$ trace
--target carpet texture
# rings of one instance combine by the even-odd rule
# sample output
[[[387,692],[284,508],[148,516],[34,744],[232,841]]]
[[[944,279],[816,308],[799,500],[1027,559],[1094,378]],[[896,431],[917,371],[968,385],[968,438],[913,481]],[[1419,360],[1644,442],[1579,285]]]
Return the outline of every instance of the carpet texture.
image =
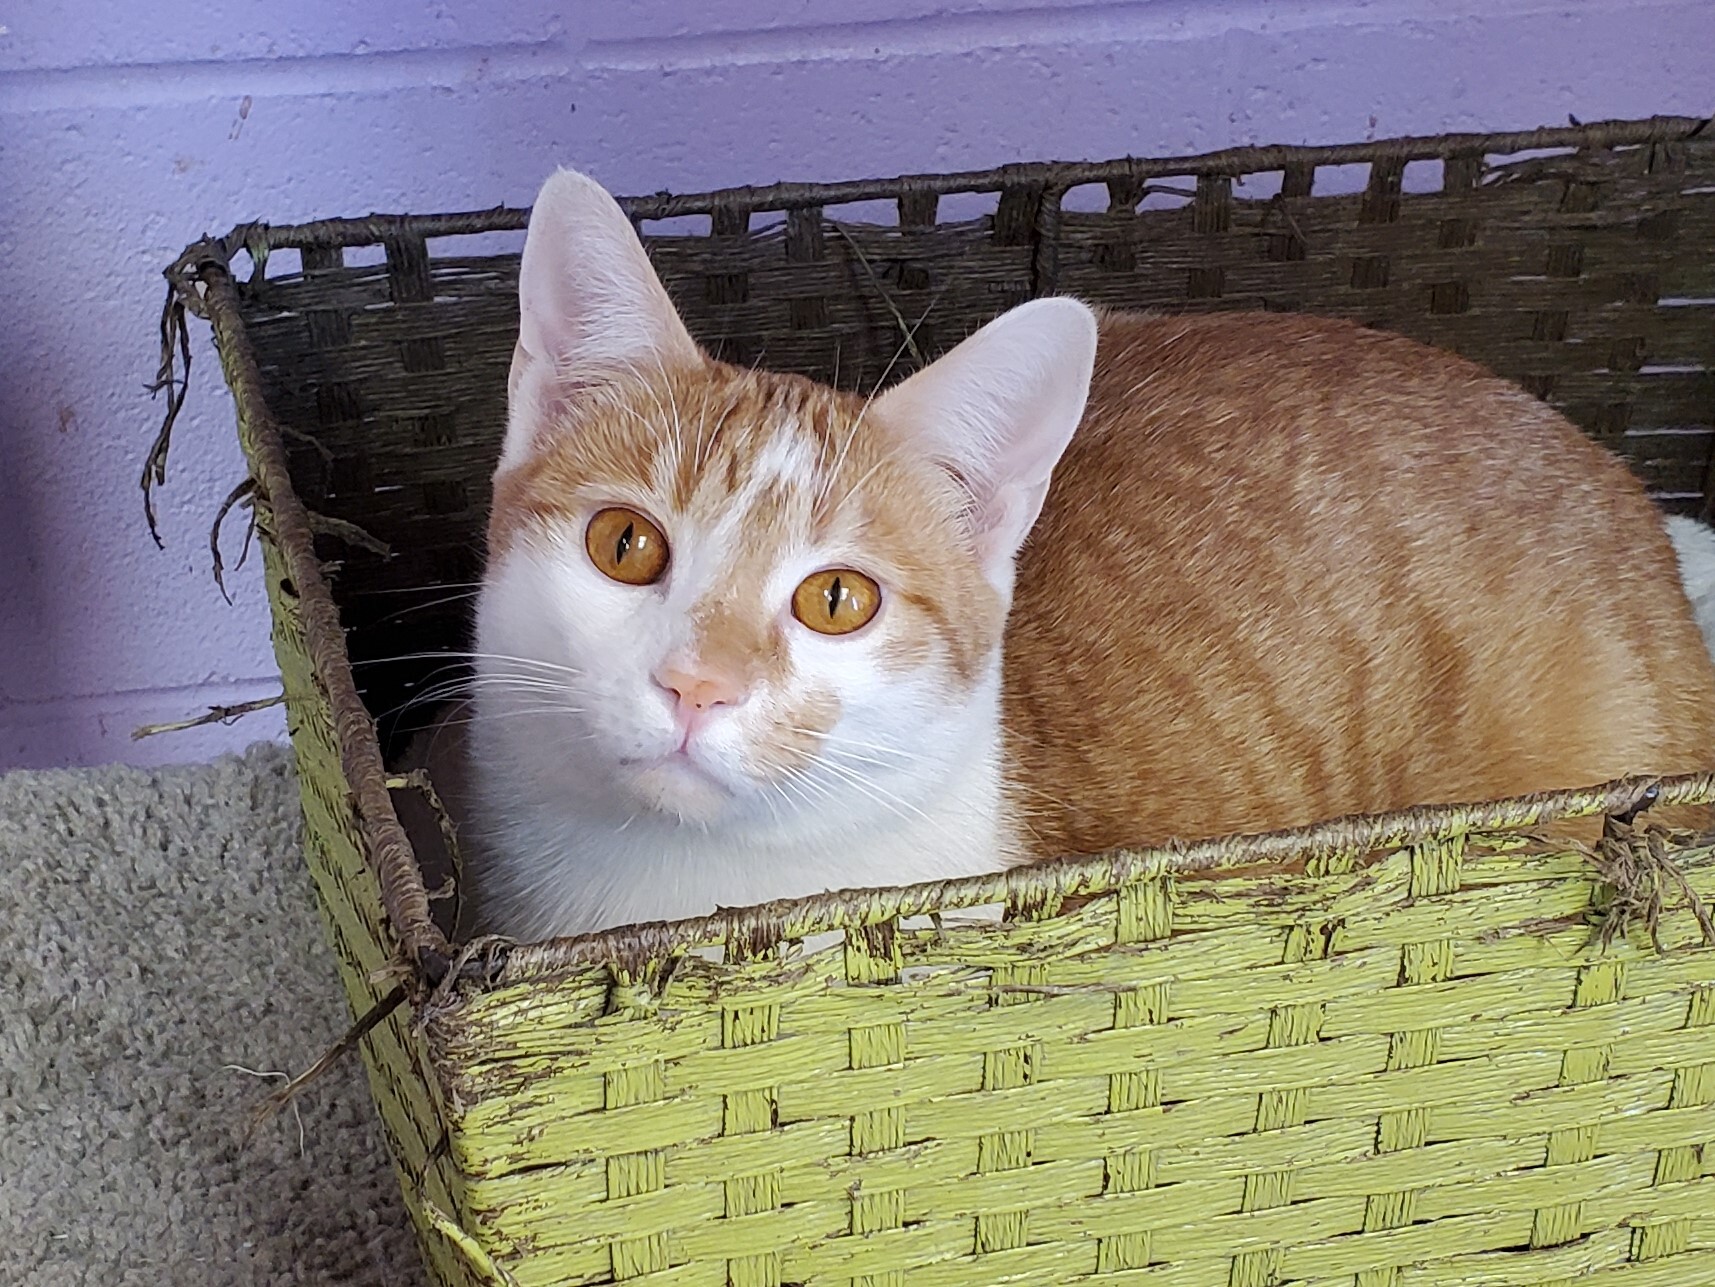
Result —
[[[255,1284],[421,1287],[424,1278],[358,1062],[350,1058],[241,1146],[248,1113],[278,1080],[242,1072],[300,1071],[341,1034],[348,1016],[298,851],[298,804],[287,751],[260,747],[211,765],[146,772],[124,769],[14,773],[0,778],[0,1282],[10,1287],[206,1287]]]

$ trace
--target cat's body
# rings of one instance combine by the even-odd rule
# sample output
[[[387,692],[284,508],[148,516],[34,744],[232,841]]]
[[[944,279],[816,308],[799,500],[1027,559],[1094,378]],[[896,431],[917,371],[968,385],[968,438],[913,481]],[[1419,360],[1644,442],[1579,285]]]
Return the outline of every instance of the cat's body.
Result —
[[[1271,828],[1428,802],[1472,801],[1604,781],[1633,772],[1690,772],[1715,765],[1715,709],[1705,652],[1656,509],[1620,462],[1535,398],[1454,356],[1340,321],[1261,314],[1222,314],[1191,318],[1106,317],[1086,417],[1058,466],[1048,503],[1023,551],[1006,648],[1008,759],[1014,779],[1027,784],[1038,852],[1091,852],[1119,845]]]
[[[1715,767],[1715,677],[1658,514],[1622,465],[1541,404],[1455,357],[1343,323],[1260,315],[1102,319],[1069,300],[1019,308],[873,403],[798,379],[713,364],[685,336],[621,214],[593,183],[562,173],[543,190],[525,253],[521,334],[479,615],[464,811],[475,928],[531,939],[847,887],[911,883],[1119,845],[1287,826],[1342,814],[1589,784],[1630,773]]]

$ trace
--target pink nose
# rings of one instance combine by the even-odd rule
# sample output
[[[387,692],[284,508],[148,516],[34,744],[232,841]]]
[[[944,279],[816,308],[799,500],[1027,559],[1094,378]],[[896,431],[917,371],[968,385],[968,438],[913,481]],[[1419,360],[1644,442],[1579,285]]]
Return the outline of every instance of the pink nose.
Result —
[[[740,684],[733,678],[713,672],[694,671],[668,665],[655,673],[655,681],[675,698],[681,718],[688,718],[707,711],[715,706],[736,704],[744,697]]]

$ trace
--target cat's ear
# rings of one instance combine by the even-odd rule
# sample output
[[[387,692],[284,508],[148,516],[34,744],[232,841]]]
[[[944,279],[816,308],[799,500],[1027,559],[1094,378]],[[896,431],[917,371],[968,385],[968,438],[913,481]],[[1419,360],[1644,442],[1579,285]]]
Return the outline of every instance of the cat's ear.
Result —
[[[876,399],[874,411],[911,436],[957,476],[972,498],[971,523],[987,575],[1003,590],[1011,588],[1013,560],[1041,510],[1053,471],[1080,421],[1088,393],[1097,343],[1097,323],[1091,308],[1070,298],[1045,298],[1018,306],[972,334],[953,350]]]
[[[575,171],[559,170],[545,182],[532,209],[519,273],[520,329],[510,374],[508,426],[500,464],[503,469],[528,457],[556,405],[576,392],[621,371],[698,363],[702,358],[649,261],[631,223],[612,196],[593,180]]]

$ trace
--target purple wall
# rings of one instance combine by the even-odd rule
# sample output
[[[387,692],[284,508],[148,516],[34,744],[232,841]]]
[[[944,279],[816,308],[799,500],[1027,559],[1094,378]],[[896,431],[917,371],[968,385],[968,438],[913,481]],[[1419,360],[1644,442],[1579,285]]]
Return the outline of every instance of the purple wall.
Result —
[[[1239,143],[1336,142],[1397,133],[1526,128],[1580,119],[1715,111],[1715,23],[1706,0],[1039,0],[584,0],[400,0],[249,3],[244,0],[33,0],[0,7],[0,727],[0,767],[193,759],[282,730],[277,711],[214,729],[131,743],[131,728],[278,690],[254,565],[234,578],[235,606],[225,605],[208,577],[207,524],[243,471],[206,333],[198,331],[198,367],[163,501],[164,554],[144,530],[135,479],[158,412],[141,390],[151,375],[162,266],[192,237],[254,216],[286,221],[380,209],[424,211],[526,202],[554,164],[576,164],[624,193],[989,166],[1011,160],[1193,152]]]

